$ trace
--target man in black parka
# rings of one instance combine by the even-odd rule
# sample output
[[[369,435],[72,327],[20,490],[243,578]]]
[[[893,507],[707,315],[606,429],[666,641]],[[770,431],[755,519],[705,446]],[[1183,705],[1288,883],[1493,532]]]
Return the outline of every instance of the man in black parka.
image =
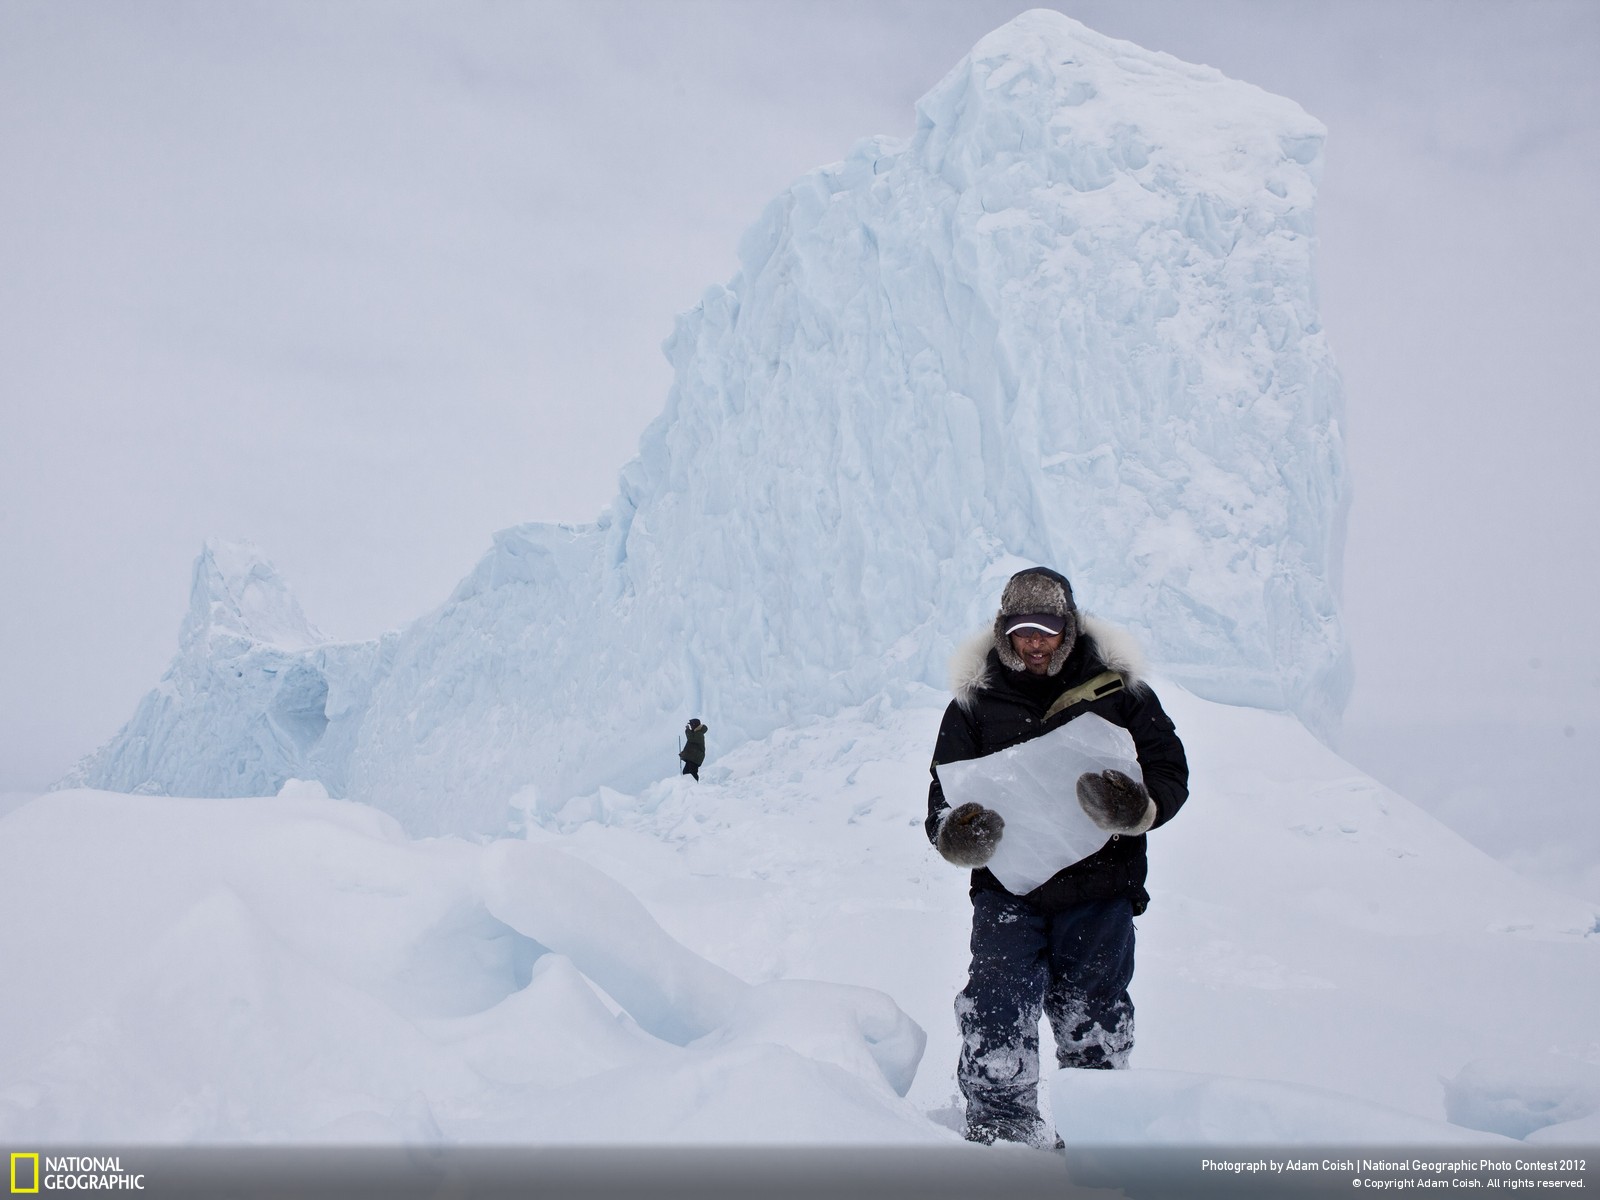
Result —
[[[957,1078],[966,1103],[967,1138],[988,1143],[1001,1140],[1047,1146],[1060,1144],[1038,1113],[1039,1017],[1050,1019],[1061,1067],[1110,1068],[1125,1066],[1133,1042],[1133,1006],[1127,990],[1133,972],[1134,920],[1146,907],[1146,831],[1170,820],[1187,797],[1188,769],[1182,744],[1154,693],[1141,680],[1140,652],[1128,634],[1077,609],[1068,579],[1046,568],[1030,568],[1008,580],[992,631],[969,643],[952,662],[953,699],[944,716],[936,745],[926,833],[945,859],[973,870],[970,893],[974,907],[969,978],[955,1005],[962,1039]],[[1112,770],[1061,780],[1061,803],[1079,805],[1110,837],[1105,847],[1024,895],[1011,894],[985,866],[1004,833],[1001,815],[974,802],[950,810],[938,783],[937,765],[981,757],[1053,730],[1087,712],[1130,730],[1144,783]]]

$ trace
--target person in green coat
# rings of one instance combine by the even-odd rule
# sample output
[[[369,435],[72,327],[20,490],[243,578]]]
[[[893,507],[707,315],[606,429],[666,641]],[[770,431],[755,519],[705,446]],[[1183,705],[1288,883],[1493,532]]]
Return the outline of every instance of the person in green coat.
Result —
[[[685,728],[685,744],[678,755],[684,764],[682,773],[693,776],[698,782],[700,768],[706,756],[705,737],[708,727],[697,718],[691,718]]]

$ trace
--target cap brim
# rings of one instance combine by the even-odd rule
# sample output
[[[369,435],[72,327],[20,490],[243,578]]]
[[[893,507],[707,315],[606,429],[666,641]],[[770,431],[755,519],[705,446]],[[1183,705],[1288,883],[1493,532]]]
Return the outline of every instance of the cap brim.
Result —
[[[1009,618],[1005,627],[1006,635],[1022,630],[1029,629],[1037,630],[1053,636],[1062,634],[1065,628],[1066,618],[1050,614],[1022,614]]]

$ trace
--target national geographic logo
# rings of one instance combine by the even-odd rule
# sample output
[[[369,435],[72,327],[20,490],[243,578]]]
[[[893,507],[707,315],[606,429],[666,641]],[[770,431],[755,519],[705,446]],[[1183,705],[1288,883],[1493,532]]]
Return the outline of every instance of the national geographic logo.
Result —
[[[124,1171],[119,1156],[40,1155],[36,1152],[12,1152],[10,1156],[10,1192],[14,1195],[80,1191],[87,1192],[144,1191],[145,1175]]]

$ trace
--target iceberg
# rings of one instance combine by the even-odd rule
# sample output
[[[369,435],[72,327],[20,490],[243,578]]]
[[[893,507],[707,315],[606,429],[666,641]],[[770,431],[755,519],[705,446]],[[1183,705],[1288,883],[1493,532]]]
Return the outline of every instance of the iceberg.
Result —
[[[606,786],[629,793],[676,769],[674,735],[689,714],[708,720],[716,754],[785,726],[919,684],[942,686],[945,658],[972,626],[986,623],[1008,573],[1041,562],[1068,573],[1082,603],[1138,633],[1160,674],[1210,699],[1293,713],[1325,739],[1334,732],[1351,680],[1337,602],[1347,496],[1339,379],[1315,306],[1313,210],[1325,130],[1294,103],[1199,66],[1102,36],[1055,12],[1029,11],[989,35],[918,103],[911,137],[864,139],[841,162],[807,173],[773,201],[740,243],[740,271],[681,318],[665,347],[675,380],[607,510],[587,526],[532,524],[506,530],[442,607],[365,646],[301,645],[252,622],[243,641],[182,648],[174,672],[72,782],[98,787],[248,796],[301,777],[388,811],[414,833],[501,833],[512,797],[541,812]]]
[[[177,653],[158,685],[141,700],[131,720],[110,742],[80,763],[57,787],[91,786],[130,793],[200,796],[274,795],[293,778],[315,779],[336,796],[344,791],[348,736],[365,703],[365,691],[379,672],[385,642],[332,644],[309,623],[283,578],[255,545],[246,541],[210,539],[196,560]]]

